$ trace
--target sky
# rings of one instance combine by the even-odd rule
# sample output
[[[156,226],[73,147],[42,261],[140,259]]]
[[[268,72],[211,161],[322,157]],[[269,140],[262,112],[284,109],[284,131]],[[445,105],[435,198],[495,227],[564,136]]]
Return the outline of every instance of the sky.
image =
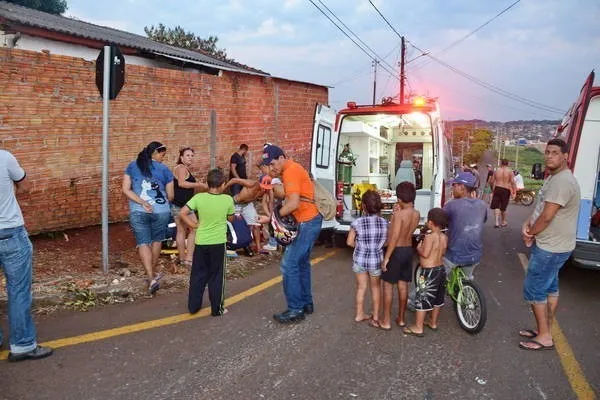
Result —
[[[68,0],[69,8],[64,15],[146,36],[143,27],[162,23],[168,27],[181,26],[201,37],[218,36],[218,48],[224,48],[230,58],[278,77],[330,86],[329,104],[336,109],[342,109],[349,100],[363,105],[372,103],[374,80],[373,58],[380,60],[376,76],[376,100],[399,95],[400,34],[407,41],[406,62],[407,92],[439,98],[443,119],[480,119],[490,121],[533,120],[559,120],[577,97],[586,78],[593,68],[600,74],[600,0],[520,0],[500,16],[493,18],[518,0],[428,0],[418,1],[396,0],[371,0],[392,27],[387,24],[368,0],[230,0],[102,0]],[[343,29],[345,24],[355,35],[346,31],[365,51],[361,50],[316,8],[313,2],[323,10]],[[534,102],[535,107],[515,100],[515,95],[527,103]],[[600,78],[596,76],[596,86],[600,86]],[[510,97],[498,95],[498,89]]]

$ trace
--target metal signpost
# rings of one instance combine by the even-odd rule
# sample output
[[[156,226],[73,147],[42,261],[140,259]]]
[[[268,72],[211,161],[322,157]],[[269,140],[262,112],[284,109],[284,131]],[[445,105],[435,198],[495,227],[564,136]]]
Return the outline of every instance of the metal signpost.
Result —
[[[109,260],[108,259],[108,155],[109,106],[109,100],[115,99],[124,84],[124,70],[125,66],[124,59],[118,48],[114,45],[105,45],[103,49],[100,53],[96,61],[96,84],[103,99],[103,124],[102,147],[102,193],[101,197],[102,205],[102,258],[103,272],[108,273]]]

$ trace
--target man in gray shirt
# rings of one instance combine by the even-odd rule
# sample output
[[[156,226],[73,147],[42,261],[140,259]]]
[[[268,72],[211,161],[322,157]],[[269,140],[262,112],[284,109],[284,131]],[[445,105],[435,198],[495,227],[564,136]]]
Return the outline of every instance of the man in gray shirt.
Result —
[[[14,156],[10,152],[0,149],[0,265],[6,278],[6,285],[8,297],[8,311],[10,344],[9,361],[18,361],[43,358],[51,355],[53,351],[51,348],[39,346],[36,341],[36,332],[31,313],[32,296],[31,292],[32,274],[32,258],[33,248],[25,228],[21,210],[15,196],[15,185],[18,192],[27,192],[30,186],[25,173]],[[0,329],[0,347],[2,344],[2,333]]]
[[[575,247],[577,223],[580,199],[580,188],[567,164],[567,145],[562,139],[552,139],[547,143],[545,151],[545,164],[549,173],[539,193],[533,215],[523,223],[522,233],[525,244],[532,247],[524,284],[524,297],[531,305],[536,320],[537,330],[524,329],[519,332],[521,336],[529,339],[519,343],[520,347],[527,350],[552,350],[554,346],[551,330],[552,321],[557,308],[559,291],[558,286],[558,274],[560,269],[568,259]]]

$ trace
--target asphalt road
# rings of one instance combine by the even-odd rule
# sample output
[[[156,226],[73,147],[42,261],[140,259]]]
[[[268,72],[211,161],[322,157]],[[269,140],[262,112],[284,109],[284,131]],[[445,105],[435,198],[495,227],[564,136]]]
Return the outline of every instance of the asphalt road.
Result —
[[[518,329],[533,326],[533,317],[521,295],[523,268],[517,254],[528,252],[519,240],[519,226],[531,208],[511,206],[508,228],[494,229],[490,220],[485,232],[485,253],[483,265],[476,271],[476,279],[484,289],[488,307],[488,323],[479,335],[470,335],[460,329],[450,304],[443,309],[439,332],[428,331],[424,338],[404,336],[396,326],[390,333],[374,329],[365,324],[353,322],[354,288],[350,249],[337,249],[335,254],[314,265],[313,276],[316,312],[300,324],[284,326],[274,323],[271,316],[285,307],[280,283],[276,284],[230,305],[228,314],[221,318],[205,317],[141,331],[59,348],[53,356],[43,360],[0,364],[0,399],[338,399],[561,399],[594,398],[600,391],[600,288],[600,272],[565,267],[561,274],[561,300],[558,313],[558,321],[565,340],[556,351],[529,352],[518,348]],[[160,296],[145,302],[103,307],[86,313],[68,312],[42,317],[37,320],[40,341],[59,339],[186,313],[186,294]],[[274,265],[247,278],[228,283],[227,297],[233,296],[279,275],[279,266]],[[314,257],[326,255],[332,250],[317,246]]]

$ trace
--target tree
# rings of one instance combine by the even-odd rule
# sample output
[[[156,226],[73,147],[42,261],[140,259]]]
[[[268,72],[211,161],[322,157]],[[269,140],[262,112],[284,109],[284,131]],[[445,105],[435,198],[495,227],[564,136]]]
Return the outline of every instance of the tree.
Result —
[[[218,37],[214,36],[210,36],[206,39],[203,39],[191,32],[186,32],[181,26],[177,26],[173,29],[165,27],[161,22],[155,27],[154,25],[144,27],[144,31],[149,38],[155,41],[171,45],[182,48],[194,50],[200,50],[208,53],[216,57],[224,60],[228,60],[227,57],[226,50],[217,48]]]
[[[68,8],[66,0],[6,0],[7,2],[49,13],[59,15],[64,13]]]
[[[452,141],[453,145],[453,155],[460,158],[462,153],[463,157],[463,163],[467,164],[480,162],[485,151],[490,148],[493,141],[493,134],[490,130],[483,128],[476,128],[472,125],[459,125],[452,127],[453,137]]]

